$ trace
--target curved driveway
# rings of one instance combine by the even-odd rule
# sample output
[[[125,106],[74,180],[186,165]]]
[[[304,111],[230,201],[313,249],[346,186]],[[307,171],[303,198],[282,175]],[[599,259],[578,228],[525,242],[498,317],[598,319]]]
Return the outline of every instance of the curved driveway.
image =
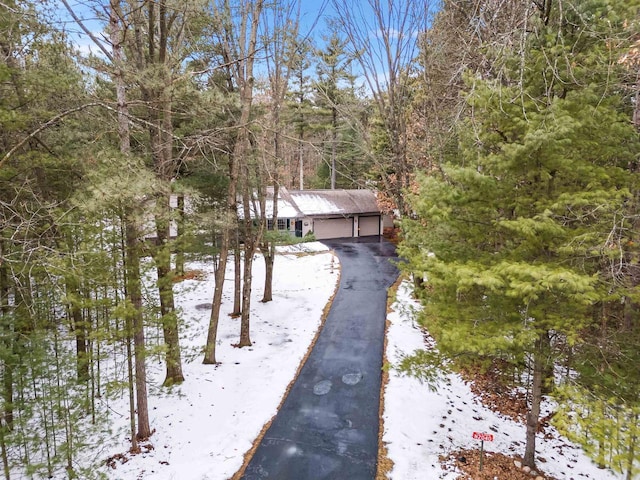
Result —
[[[340,286],[318,340],[285,401],[246,469],[242,479],[315,480],[327,479],[370,480],[375,479],[378,445],[379,410],[384,329],[386,314],[387,290],[397,278],[397,269],[390,260],[395,257],[395,246],[377,237],[323,241],[336,252],[341,262],[341,275]]]

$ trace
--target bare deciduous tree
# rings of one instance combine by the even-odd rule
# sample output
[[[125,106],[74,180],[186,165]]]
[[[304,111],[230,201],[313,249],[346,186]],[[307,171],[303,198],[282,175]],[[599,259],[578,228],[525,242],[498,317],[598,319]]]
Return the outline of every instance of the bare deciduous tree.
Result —
[[[260,0],[254,2],[246,0],[239,0],[233,4],[228,0],[221,0],[213,3],[211,7],[215,24],[214,28],[221,54],[222,63],[225,67],[229,91],[239,95],[239,114],[234,123],[237,129],[233,151],[229,158],[229,180],[226,204],[226,219],[223,226],[219,257],[214,275],[215,281],[211,312],[203,363],[208,364],[217,364],[215,353],[217,333],[227,259],[229,253],[230,241],[236,227],[239,180],[247,161],[250,145],[250,121],[252,109],[254,78],[253,70],[257,54],[258,27],[264,1]],[[251,284],[251,267],[255,245],[252,239],[244,238],[244,270],[242,303],[241,336],[239,346],[250,345],[248,330]],[[245,233],[251,229],[251,191],[246,191],[250,186],[245,181],[243,197]]]
[[[283,126],[281,114],[293,69],[298,60],[298,53],[297,49],[300,12],[300,1],[290,0],[277,5],[264,14],[263,31],[265,50],[267,54],[268,87],[269,94],[268,107],[269,113],[265,131],[268,147],[259,163],[258,174],[258,184],[261,224],[263,232],[259,244],[265,263],[265,278],[262,302],[272,301],[273,281],[273,273],[277,235],[272,238],[267,230],[278,232],[278,200],[280,189],[280,178],[279,171],[283,162],[283,140],[282,136]],[[267,196],[265,187],[271,183],[273,189],[273,212],[267,212],[266,203]],[[268,228],[267,216],[271,213],[271,229]]]
[[[343,1],[333,0],[333,5],[337,14],[336,21],[349,41],[351,52],[360,68],[360,72],[372,97],[385,130],[389,147],[389,153],[380,169],[381,180],[395,203],[400,215],[407,214],[403,193],[409,186],[413,167],[407,154],[407,123],[411,97],[408,82],[412,74],[412,66],[418,51],[418,38],[427,30],[431,9],[430,0],[385,2],[381,0]]]

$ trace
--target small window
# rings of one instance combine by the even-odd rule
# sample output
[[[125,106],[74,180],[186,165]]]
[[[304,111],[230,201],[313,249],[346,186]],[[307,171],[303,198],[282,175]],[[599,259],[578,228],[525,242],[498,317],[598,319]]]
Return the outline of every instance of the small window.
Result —
[[[278,230],[287,230],[287,219],[280,219],[280,217],[277,221]]]
[[[273,219],[267,219],[267,230],[273,230]]]

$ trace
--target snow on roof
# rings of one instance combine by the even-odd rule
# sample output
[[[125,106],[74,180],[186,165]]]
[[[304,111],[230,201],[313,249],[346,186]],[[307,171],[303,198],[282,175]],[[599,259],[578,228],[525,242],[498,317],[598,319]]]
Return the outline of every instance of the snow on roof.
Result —
[[[342,215],[368,213],[378,213],[379,209],[374,191],[368,190],[344,190],[310,190],[288,191],[289,195],[302,214],[307,215],[333,215],[337,214]]]
[[[303,216],[288,196],[286,189],[282,192],[285,187],[281,187],[277,204],[278,208],[277,214],[279,218],[299,218]],[[266,198],[265,207],[266,218],[273,219],[274,193],[273,187],[267,187],[265,191]],[[250,206],[253,218],[258,217],[261,209],[260,204],[255,194]],[[237,205],[238,217],[240,218],[244,218],[244,210],[241,198],[239,196]]]
[[[296,207],[288,201],[279,198],[277,203],[278,209],[277,213],[278,217],[283,218],[295,218],[300,216],[300,214]],[[265,208],[267,218],[273,218],[273,201],[268,201]]]
[[[380,213],[377,203],[376,194],[371,190],[360,189],[356,190],[291,190],[281,187],[279,191],[278,206],[278,218],[299,218],[307,216],[317,216],[348,215],[368,213]],[[273,188],[269,186],[266,190],[266,197],[265,210],[267,218],[273,218]],[[254,209],[259,212],[260,206],[257,200],[252,204],[252,215],[256,217]],[[238,207],[238,215],[243,219],[243,209],[240,201]]]

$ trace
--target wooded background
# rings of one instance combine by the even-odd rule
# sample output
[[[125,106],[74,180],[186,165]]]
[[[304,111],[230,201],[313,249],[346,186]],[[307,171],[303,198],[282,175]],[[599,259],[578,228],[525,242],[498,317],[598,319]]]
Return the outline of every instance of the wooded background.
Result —
[[[263,301],[271,301],[275,245],[286,240],[269,229],[268,219],[238,215],[238,211],[265,211],[267,188],[371,188],[378,191],[381,209],[396,215],[400,232],[399,252],[425,307],[421,320],[437,340],[440,352],[422,352],[406,360],[405,369],[429,379],[447,357],[454,368],[497,369],[506,385],[524,387],[528,399],[526,465],[534,466],[541,397],[552,392],[559,404],[554,421],[563,432],[582,443],[597,462],[633,478],[637,467],[640,322],[639,220],[640,36],[637,0],[468,0],[328,1],[311,21],[302,1],[197,0],[23,1],[0,2],[0,344],[0,450],[5,480],[17,471],[39,478],[64,470],[69,478],[94,478],[94,468],[76,463],[92,436],[105,426],[102,396],[126,394],[130,398],[131,449],[152,435],[147,402],[146,359],[157,356],[166,364],[166,386],[184,381],[179,337],[183,320],[174,305],[173,284],[185,275],[185,261],[205,256],[214,262],[216,279],[208,337],[203,340],[203,363],[216,364],[216,337],[227,258],[235,259],[235,312],[241,319],[238,347],[250,345],[251,267],[255,252],[263,255],[268,267]],[[143,280],[152,272],[154,288]]]

